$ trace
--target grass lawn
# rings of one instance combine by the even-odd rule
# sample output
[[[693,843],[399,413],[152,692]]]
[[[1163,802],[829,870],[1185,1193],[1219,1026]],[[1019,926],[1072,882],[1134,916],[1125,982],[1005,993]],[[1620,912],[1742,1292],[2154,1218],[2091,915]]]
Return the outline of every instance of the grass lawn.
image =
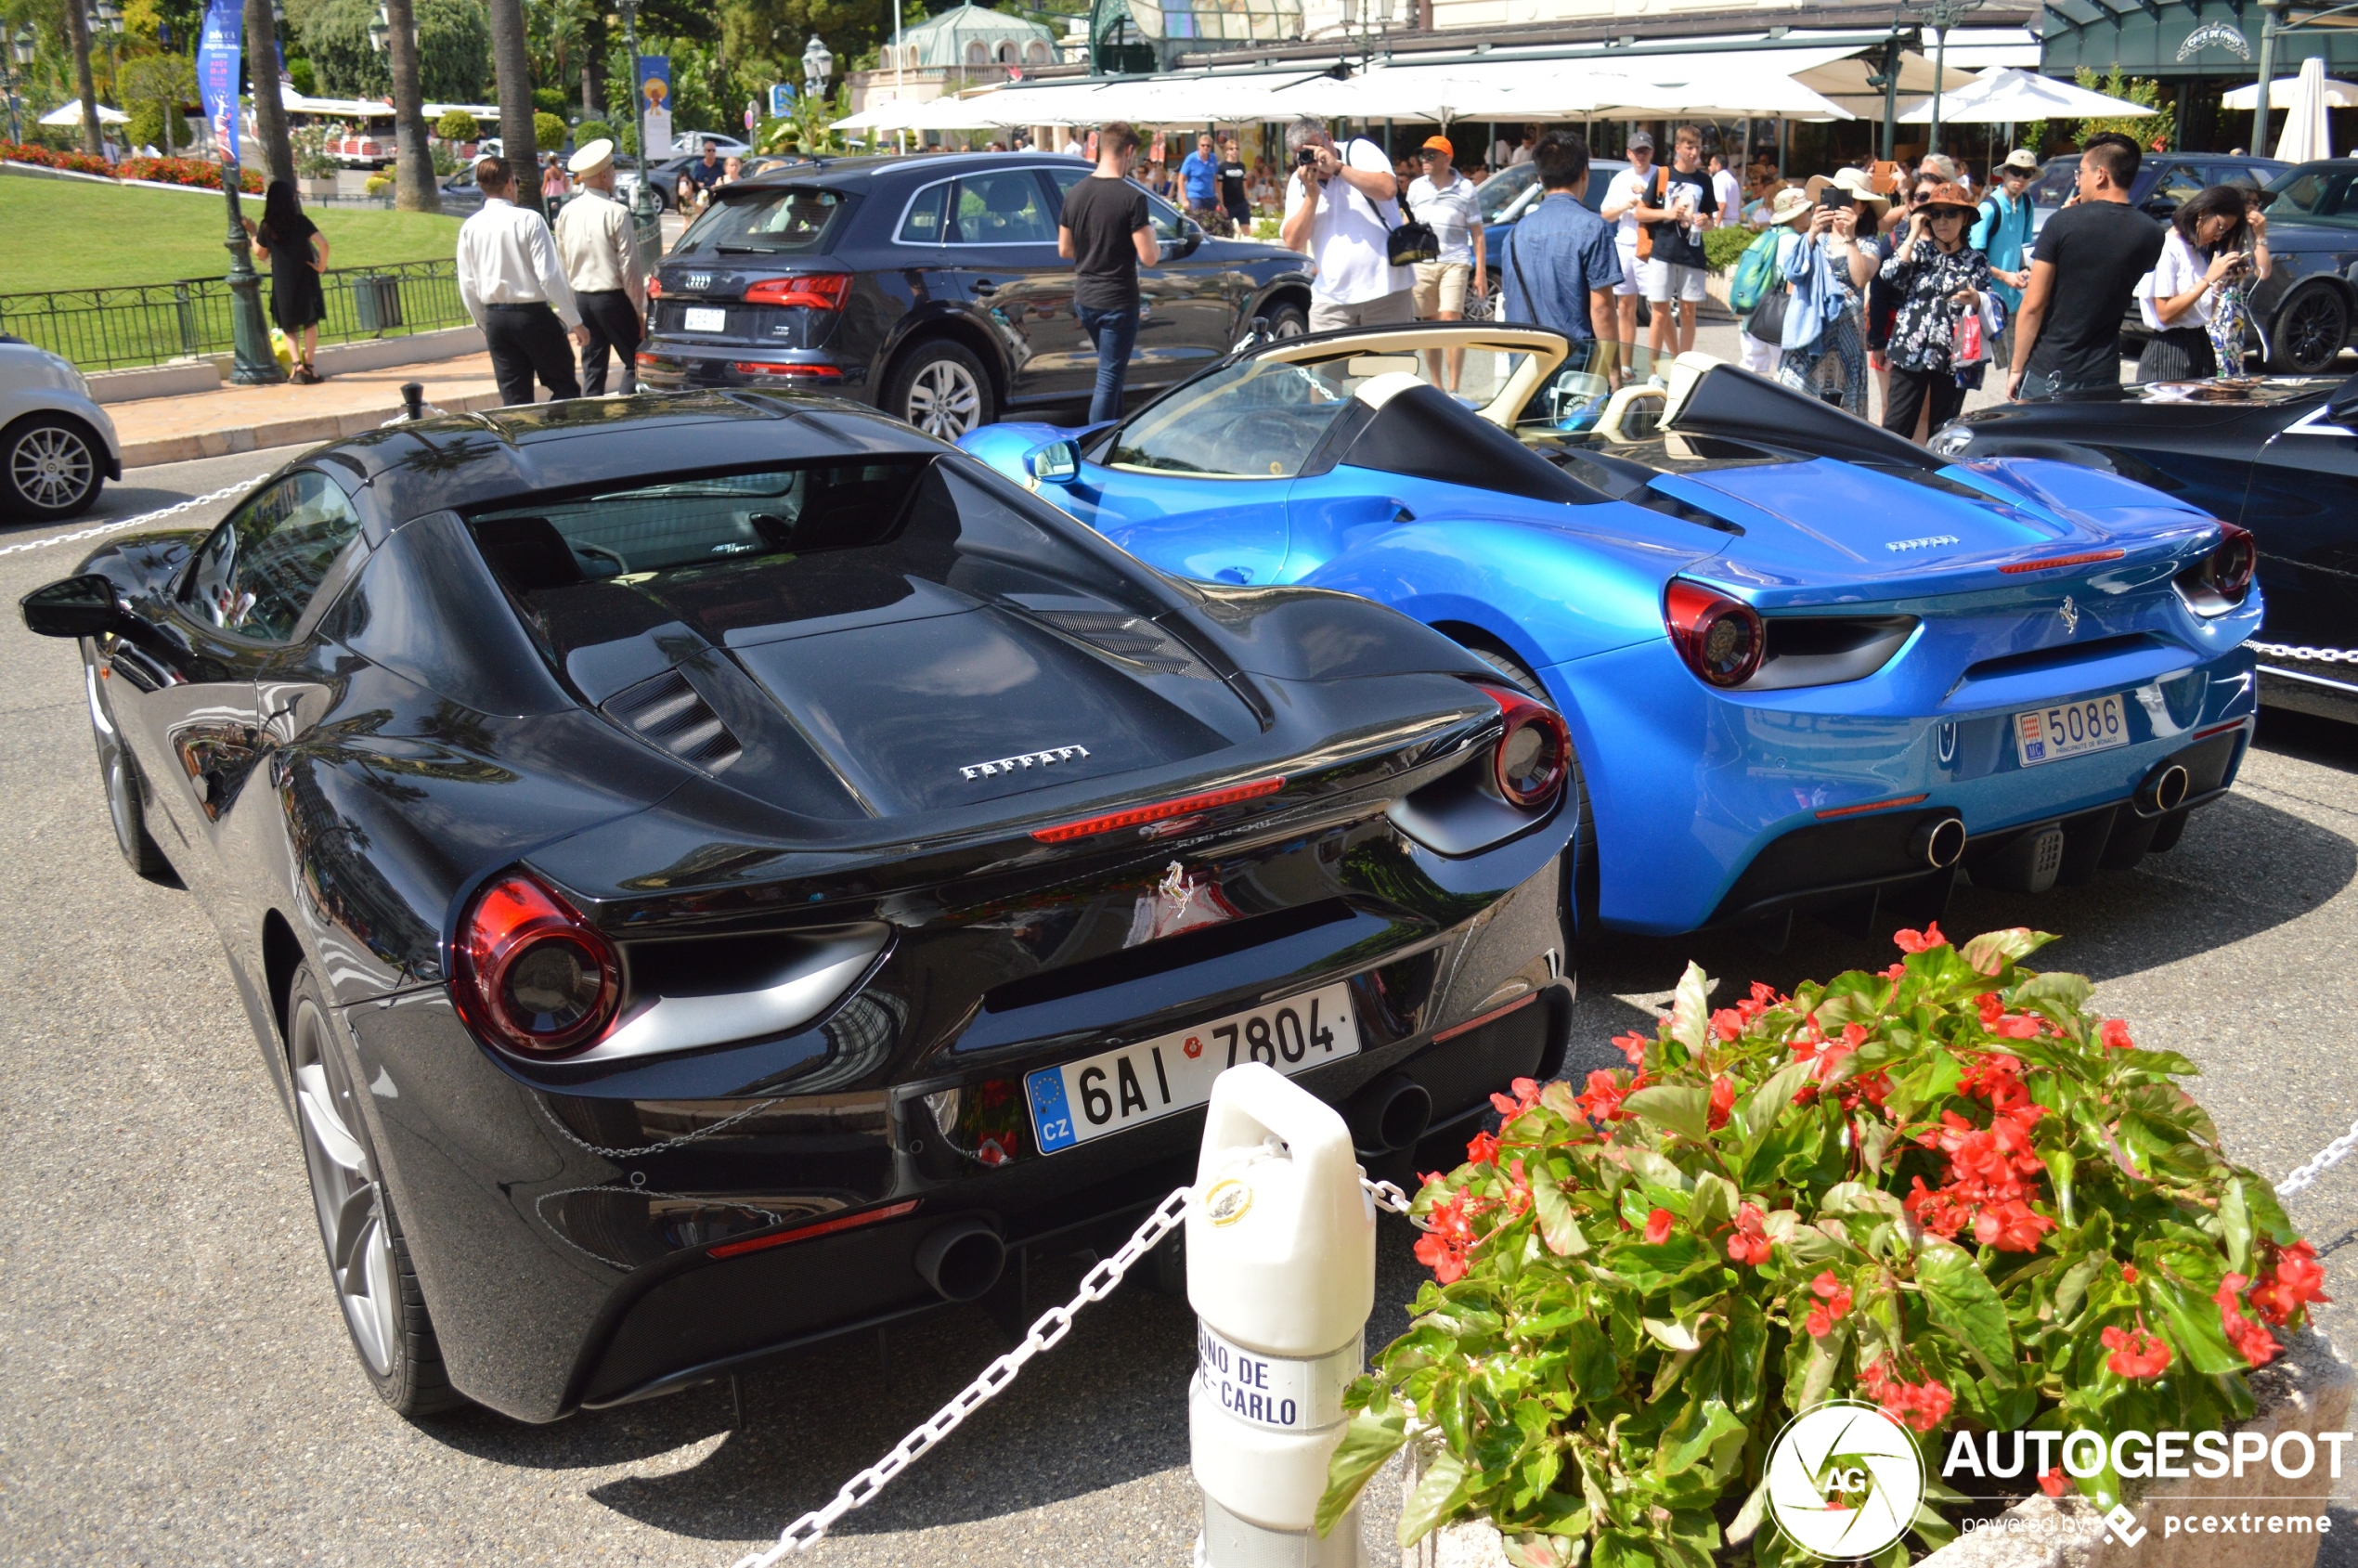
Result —
[[[227,269],[227,216],[222,194],[110,188],[94,183],[0,175],[0,293],[170,281],[195,277],[220,277]],[[330,267],[450,258],[460,220],[443,215],[322,206],[309,212],[331,246]],[[259,219],[260,197],[244,198],[246,215]]]

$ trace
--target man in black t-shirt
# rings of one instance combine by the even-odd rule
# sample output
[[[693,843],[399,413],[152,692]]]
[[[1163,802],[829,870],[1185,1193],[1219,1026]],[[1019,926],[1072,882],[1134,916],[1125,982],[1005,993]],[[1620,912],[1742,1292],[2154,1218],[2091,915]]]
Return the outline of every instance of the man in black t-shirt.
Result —
[[[1058,254],[1075,262],[1075,317],[1095,346],[1098,364],[1089,417],[1092,425],[1121,417],[1127,361],[1135,343],[1141,315],[1137,266],[1159,265],[1160,248],[1151,226],[1146,192],[1128,178],[1140,141],[1131,124],[1116,121],[1096,133],[1097,168],[1068,191],[1060,216]]]
[[[2057,392],[2119,383],[2119,328],[2138,281],[2155,267],[2164,242],[2164,227],[2128,201],[2143,154],[2132,139],[2116,132],[2092,136],[2081,150],[2075,198],[2047,221],[2039,237],[2015,327],[2008,395],[2016,399],[2048,396]]]
[[[1251,233],[1252,214],[1246,188],[1250,173],[1248,166],[1240,160],[1238,143],[1232,136],[1224,143],[1218,169],[1220,203],[1237,234],[1248,236]]]
[[[1652,317],[1649,333],[1651,357],[1658,379],[1672,357],[1693,348],[1698,310],[1704,296],[1706,260],[1702,234],[1713,226],[1718,203],[1710,176],[1702,161],[1701,131],[1691,124],[1676,130],[1672,166],[1659,171],[1636,205],[1635,215],[1651,237],[1651,254],[1639,264],[1639,282]],[[1670,302],[1681,302],[1674,348],[1665,355],[1671,343]]]

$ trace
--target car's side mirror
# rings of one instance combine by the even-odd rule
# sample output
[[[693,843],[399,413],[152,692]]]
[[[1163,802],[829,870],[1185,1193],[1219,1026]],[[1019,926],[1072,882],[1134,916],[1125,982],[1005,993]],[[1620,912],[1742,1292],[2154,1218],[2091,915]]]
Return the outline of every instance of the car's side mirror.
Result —
[[[27,628],[37,635],[73,639],[100,637],[114,628],[119,618],[112,583],[104,577],[94,574],[62,579],[34,590],[20,600],[20,614]]]
[[[1172,254],[1175,257],[1183,258],[1193,253],[1206,239],[1206,231],[1195,219],[1183,217]]]
[[[1026,469],[1034,480],[1044,483],[1069,483],[1079,473],[1079,455],[1077,446],[1071,440],[1058,440],[1035,448],[1027,453],[1024,460]]]

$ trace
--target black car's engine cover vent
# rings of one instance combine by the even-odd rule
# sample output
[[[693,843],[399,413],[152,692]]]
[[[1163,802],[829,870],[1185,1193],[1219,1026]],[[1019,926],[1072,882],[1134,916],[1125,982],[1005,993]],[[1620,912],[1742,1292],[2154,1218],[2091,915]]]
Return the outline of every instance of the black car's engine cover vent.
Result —
[[[705,772],[717,774],[730,768],[743,754],[741,744],[677,667],[615,693],[602,706],[602,711],[655,745]]]
[[[1148,618],[1114,613],[1059,611],[1034,612],[1038,619],[1067,635],[1113,657],[1147,671],[1211,679],[1213,675],[1179,639]]]

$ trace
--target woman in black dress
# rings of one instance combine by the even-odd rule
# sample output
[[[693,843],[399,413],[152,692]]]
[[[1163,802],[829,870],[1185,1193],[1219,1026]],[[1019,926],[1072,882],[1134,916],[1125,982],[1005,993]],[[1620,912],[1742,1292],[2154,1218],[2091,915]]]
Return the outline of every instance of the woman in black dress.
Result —
[[[271,317],[298,352],[298,365],[290,379],[307,385],[320,380],[314,365],[318,328],[326,313],[321,276],[329,262],[330,241],[304,214],[292,181],[272,181],[266,191],[263,219],[257,227],[250,226],[259,257],[271,267]]]

